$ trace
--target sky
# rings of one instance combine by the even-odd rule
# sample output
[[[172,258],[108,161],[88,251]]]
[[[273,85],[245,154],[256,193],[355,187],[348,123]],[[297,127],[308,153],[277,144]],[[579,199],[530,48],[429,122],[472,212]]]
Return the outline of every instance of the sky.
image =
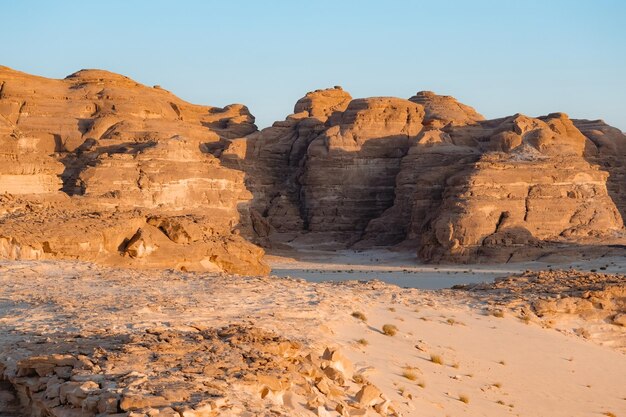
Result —
[[[0,65],[51,78],[62,78],[82,68],[98,68],[124,74],[146,85],[159,85],[189,102],[221,107],[231,103],[245,103],[257,118],[257,124],[263,128],[293,112],[293,104],[308,91],[340,85],[354,97],[389,96],[408,98],[422,89],[453,96],[491,119],[521,112],[533,117],[561,110],[574,118],[602,119],[626,132],[626,0],[477,0],[471,1],[327,0],[133,1],[60,1],[0,0],[1,26]]]

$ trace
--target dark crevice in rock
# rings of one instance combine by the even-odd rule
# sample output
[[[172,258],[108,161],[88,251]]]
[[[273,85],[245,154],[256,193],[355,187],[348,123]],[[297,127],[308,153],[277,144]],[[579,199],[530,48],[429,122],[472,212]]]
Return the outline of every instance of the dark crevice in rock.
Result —
[[[20,402],[20,399],[17,391],[11,382],[6,379],[0,374],[0,417],[25,417],[28,415]],[[0,370],[3,368],[0,365]]]

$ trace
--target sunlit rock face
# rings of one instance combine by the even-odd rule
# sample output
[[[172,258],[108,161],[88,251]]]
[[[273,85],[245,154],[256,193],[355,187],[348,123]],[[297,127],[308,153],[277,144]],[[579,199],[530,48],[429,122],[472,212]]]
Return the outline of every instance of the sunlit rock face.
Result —
[[[191,105],[159,87],[150,88],[123,76],[100,70],[82,70],[62,80],[55,80],[32,76],[3,67],[0,71],[0,190],[18,198],[4,201],[4,210],[12,213],[2,218],[3,228],[2,255],[15,258],[63,257],[157,266],[175,266],[188,269],[222,269],[243,272],[247,264],[251,273],[268,271],[260,260],[263,252],[235,234],[242,212],[246,217],[251,194],[246,188],[242,172],[224,167],[208,150],[211,144],[257,131],[253,118],[244,105],[233,105],[222,108]],[[193,242],[175,242],[164,232],[147,233],[150,217],[190,215],[201,232]],[[154,243],[141,253],[125,247],[138,233]],[[30,227],[24,230],[16,222],[31,221]],[[55,206],[40,208],[29,200]]]
[[[275,232],[285,234],[301,233],[306,230],[306,221],[302,214],[302,202],[300,177],[304,171],[304,164],[310,144],[325,131],[337,117],[341,115],[353,98],[339,87],[309,92],[295,104],[293,113],[284,120],[275,122],[272,126],[242,138],[231,140],[222,148],[216,151],[224,165],[237,168],[246,173],[245,181],[248,188],[254,197],[251,203],[251,221],[253,234],[249,237],[268,243],[269,234]]]
[[[70,258],[140,266],[266,274],[262,247],[364,248],[397,246],[413,250],[425,261],[515,260],[536,258],[548,245],[621,242],[626,202],[626,135],[601,121],[571,120],[561,112],[534,118],[519,114],[489,121],[475,110],[451,97],[424,91],[406,99],[388,97],[354,98],[340,87],[309,92],[295,104],[293,114],[259,132],[247,107],[236,104],[220,108],[189,104],[161,88],[144,86],[126,77],[101,70],[83,70],[57,81],[0,67],[0,256],[12,258]]]
[[[461,168],[447,179],[441,205],[431,221],[410,225],[413,235],[421,234],[421,255],[428,259],[473,260],[484,255],[496,260],[524,259],[526,254],[522,248],[538,246],[543,241],[583,241],[614,236],[623,226],[622,219],[606,188],[608,173],[587,161],[586,154],[592,151],[593,145],[564,114],[553,114],[540,118],[530,118],[518,115],[496,121],[479,122],[474,126],[452,128],[449,133],[453,141],[465,141],[472,137],[481,153],[478,160]],[[528,255],[535,256],[532,250]]]

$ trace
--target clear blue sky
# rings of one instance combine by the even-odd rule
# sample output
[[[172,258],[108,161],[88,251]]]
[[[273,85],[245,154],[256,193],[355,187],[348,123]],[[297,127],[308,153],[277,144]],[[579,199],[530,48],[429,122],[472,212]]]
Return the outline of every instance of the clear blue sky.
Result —
[[[0,0],[1,22],[0,64],[38,75],[61,78],[81,68],[101,68],[121,73],[147,85],[157,84],[194,103],[221,106],[235,102],[248,105],[262,128],[290,113],[296,100],[310,90],[340,85],[355,97],[386,95],[408,98],[421,89],[454,96],[491,118],[519,112],[534,116],[560,110],[579,118],[600,118],[626,131],[626,0],[426,1],[307,0],[139,1],[52,1]]]

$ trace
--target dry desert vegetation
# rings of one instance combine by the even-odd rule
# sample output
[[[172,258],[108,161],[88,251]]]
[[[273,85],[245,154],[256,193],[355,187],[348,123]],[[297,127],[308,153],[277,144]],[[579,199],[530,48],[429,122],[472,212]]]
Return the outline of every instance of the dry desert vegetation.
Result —
[[[520,114],[490,121],[453,97],[422,91],[407,99],[388,97],[354,98],[340,87],[313,91],[298,100],[291,115],[260,131],[247,107],[238,103],[222,108],[189,104],[162,88],[144,86],[124,76],[100,70],[81,70],[59,81],[0,67],[0,417],[420,416],[626,416],[626,237],[623,220],[626,210],[626,135],[600,120],[575,120],[560,112],[534,118]]]

